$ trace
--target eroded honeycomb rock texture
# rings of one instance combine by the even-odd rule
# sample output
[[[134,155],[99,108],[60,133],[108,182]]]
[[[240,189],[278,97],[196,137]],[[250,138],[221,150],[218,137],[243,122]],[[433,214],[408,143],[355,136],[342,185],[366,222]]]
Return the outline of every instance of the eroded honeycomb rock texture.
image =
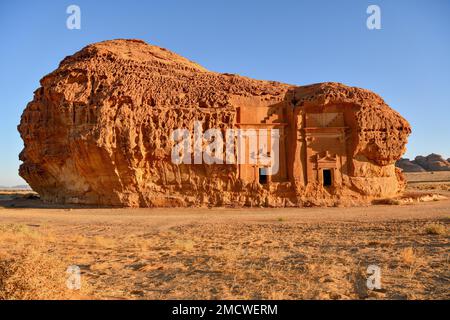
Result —
[[[401,173],[396,171],[394,164],[404,152],[407,138],[411,130],[407,122],[378,96],[370,91],[334,83],[326,83],[300,87],[274,82],[254,80],[236,75],[215,73],[165,49],[149,45],[139,40],[113,40],[90,45],[73,55],[64,59],[56,70],[41,79],[41,87],[35,91],[34,99],[27,105],[18,128],[26,146],[19,156],[23,163],[20,168],[20,174],[43,199],[50,202],[121,206],[186,206],[225,205],[276,206],[329,205],[393,195],[401,191],[403,183]],[[173,164],[171,158],[172,142],[170,138],[173,130],[179,128],[193,129],[194,120],[202,121],[204,129],[219,128],[223,130],[239,126],[243,116],[266,108],[280,110],[278,118],[269,123],[274,111],[268,111],[267,116],[253,119],[255,123],[275,125],[284,123],[283,175],[268,184],[262,184],[256,179],[243,178],[238,165]],[[303,168],[310,159],[300,156],[304,141],[302,123],[305,112],[326,113],[328,109],[342,114],[345,122],[345,138],[342,154],[348,160],[337,169],[343,172],[340,179],[330,187],[322,185],[319,178],[314,183]]]

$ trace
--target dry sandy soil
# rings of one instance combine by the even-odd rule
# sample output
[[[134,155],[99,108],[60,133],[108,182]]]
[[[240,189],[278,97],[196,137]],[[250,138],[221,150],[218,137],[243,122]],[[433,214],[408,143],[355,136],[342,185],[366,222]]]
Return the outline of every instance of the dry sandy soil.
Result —
[[[429,182],[434,183],[439,182],[446,183],[450,183],[450,171],[441,171],[439,172],[416,172],[404,173],[409,184],[412,185],[419,183],[425,183]]]
[[[449,243],[450,200],[433,201],[406,205],[375,205],[364,207],[338,208],[241,209],[123,209],[51,207],[18,191],[0,195],[0,299],[64,298],[109,299],[450,299]],[[439,178],[438,182],[410,183],[408,189],[409,193],[430,192],[449,195],[450,181]],[[70,265],[78,265],[81,269],[82,290],[66,290],[66,269]],[[373,291],[366,288],[367,267],[374,264],[381,268],[381,289]]]

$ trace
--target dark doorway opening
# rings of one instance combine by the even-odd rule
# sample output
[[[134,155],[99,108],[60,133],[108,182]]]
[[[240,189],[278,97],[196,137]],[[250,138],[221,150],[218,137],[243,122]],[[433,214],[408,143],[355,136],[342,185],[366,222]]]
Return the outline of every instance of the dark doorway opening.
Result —
[[[266,168],[259,168],[259,183],[262,184],[267,184],[267,172]]]
[[[332,174],[331,169],[323,169],[323,186],[331,186],[332,184]]]

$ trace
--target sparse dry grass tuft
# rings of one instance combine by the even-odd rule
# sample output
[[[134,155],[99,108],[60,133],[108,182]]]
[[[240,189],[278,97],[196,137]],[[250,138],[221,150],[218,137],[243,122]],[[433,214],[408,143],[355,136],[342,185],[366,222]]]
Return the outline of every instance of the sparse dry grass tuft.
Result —
[[[405,264],[410,266],[414,264],[417,260],[417,258],[414,249],[410,247],[407,247],[400,252],[400,257],[402,262]]]
[[[2,224],[0,227],[0,243],[11,243],[18,244],[16,243],[22,244],[20,243],[35,242],[41,239],[42,235],[26,225],[22,224]]]
[[[445,235],[447,232],[447,228],[443,225],[439,223],[430,223],[425,226],[425,230],[426,234],[435,235]]]
[[[174,249],[178,250],[187,251],[192,251],[194,248],[194,242],[191,240],[181,239],[177,239],[175,240]]]
[[[0,244],[2,244],[0,252],[0,300],[29,300],[34,299],[38,300],[69,299],[87,297],[90,293],[90,287],[88,283],[84,281],[81,290],[71,290],[67,288],[66,281],[69,277],[66,273],[67,267],[72,264],[67,262],[67,257],[56,253],[51,249],[53,243],[58,242],[53,234],[43,234],[24,224],[2,224],[0,227]]]
[[[116,243],[115,239],[101,236],[98,236],[94,237],[94,245],[101,248],[111,249],[115,247],[116,247]]]
[[[31,228],[26,225],[22,224],[2,224],[4,225],[0,225],[0,235],[3,234],[8,233],[21,234],[25,235],[32,236],[36,235],[36,231],[35,233]]]
[[[395,299],[402,297],[409,299],[445,299],[448,295],[448,288],[442,284],[448,273],[448,238],[443,236],[426,236],[426,228],[440,230],[434,223],[448,228],[448,221],[441,216],[427,220],[415,219],[371,221],[331,221],[327,215],[321,220],[296,220],[295,216],[283,212],[241,221],[241,217],[212,220],[217,223],[201,222],[194,223],[188,218],[179,223],[168,223],[165,217],[153,228],[154,221],[144,216],[126,220],[122,216],[119,222],[110,222],[115,216],[107,217],[103,223],[84,215],[81,222],[70,219],[63,225],[59,219],[67,216],[64,212],[54,225],[30,220],[28,225],[0,224],[0,260],[3,274],[10,274],[2,284],[2,297],[10,299],[68,299],[81,295],[86,297],[133,299]],[[68,265],[79,265],[82,270],[82,291],[89,282],[95,295],[68,291],[61,283]],[[368,291],[366,269],[369,264],[379,265],[382,270],[382,292]],[[376,208],[391,214],[409,209],[407,207]],[[35,270],[51,270],[43,273]]]
[[[78,298],[79,292],[68,289],[66,285],[67,275],[66,276],[67,264],[58,256],[56,256],[37,247],[33,247],[23,251],[14,256],[4,257],[0,257],[0,300],[20,300],[43,299],[48,300]],[[87,292],[86,285],[84,291]]]

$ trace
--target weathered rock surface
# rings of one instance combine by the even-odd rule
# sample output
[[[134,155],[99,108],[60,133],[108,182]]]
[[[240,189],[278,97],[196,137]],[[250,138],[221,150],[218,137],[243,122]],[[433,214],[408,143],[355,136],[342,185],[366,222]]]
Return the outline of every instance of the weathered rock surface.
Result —
[[[25,145],[20,155],[21,161],[20,174],[44,200],[59,203],[76,203],[121,206],[180,206],[227,205],[277,206],[330,205],[394,195],[402,190],[405,181],[394,165],[405,151],[407,137],[411,131],[409,124],[377,95],[370,91],[335,83],[324,83],[300,87],[276,82],[254,80],[236,75],[215,73],[169,51],[138,40],[113,40],[90,45],[75,54],[64,59],[56,70],[41,79],[41,87],[35,91],[34,99],[27,105],[18,128]],[[250,175],[244,177],[240,165],[175,164],[171,162],[171,132],[180,127],[192,129],[195,120],[203,121],[205,128],[230,128],[242,125],[244,116],[254,114],[257,126],[284,127],[281,172],[273,182],[263,185]],[[323,162],[333,171],[331,186],[325,185],[322,175]],[[257,111],[267,107],[269,111],[258,119]],[[315,131],[326,135],[323,139]]]
[[[450,169],[450,162],[447,161],[440,155],[433,153],[425,157],[421,156],[417,156],[415,159],[415,163],[416,163],[422,166],[425,170],[430,171],[449,171]]]
[[[401,169],[405,172],[426,172],[426,170],[421,166],[415,163],[409,159],[405,158],[400,158],[396,163],[396,167],[400,168]]]
[[[450,171],[450,161],[446,160],[440,155],[433,153],[427,156],[417,156],[412,162],[408,159],[401,159],[396,162],[396,166],[400,168],[405,172],[413,172],[436,171]]]

